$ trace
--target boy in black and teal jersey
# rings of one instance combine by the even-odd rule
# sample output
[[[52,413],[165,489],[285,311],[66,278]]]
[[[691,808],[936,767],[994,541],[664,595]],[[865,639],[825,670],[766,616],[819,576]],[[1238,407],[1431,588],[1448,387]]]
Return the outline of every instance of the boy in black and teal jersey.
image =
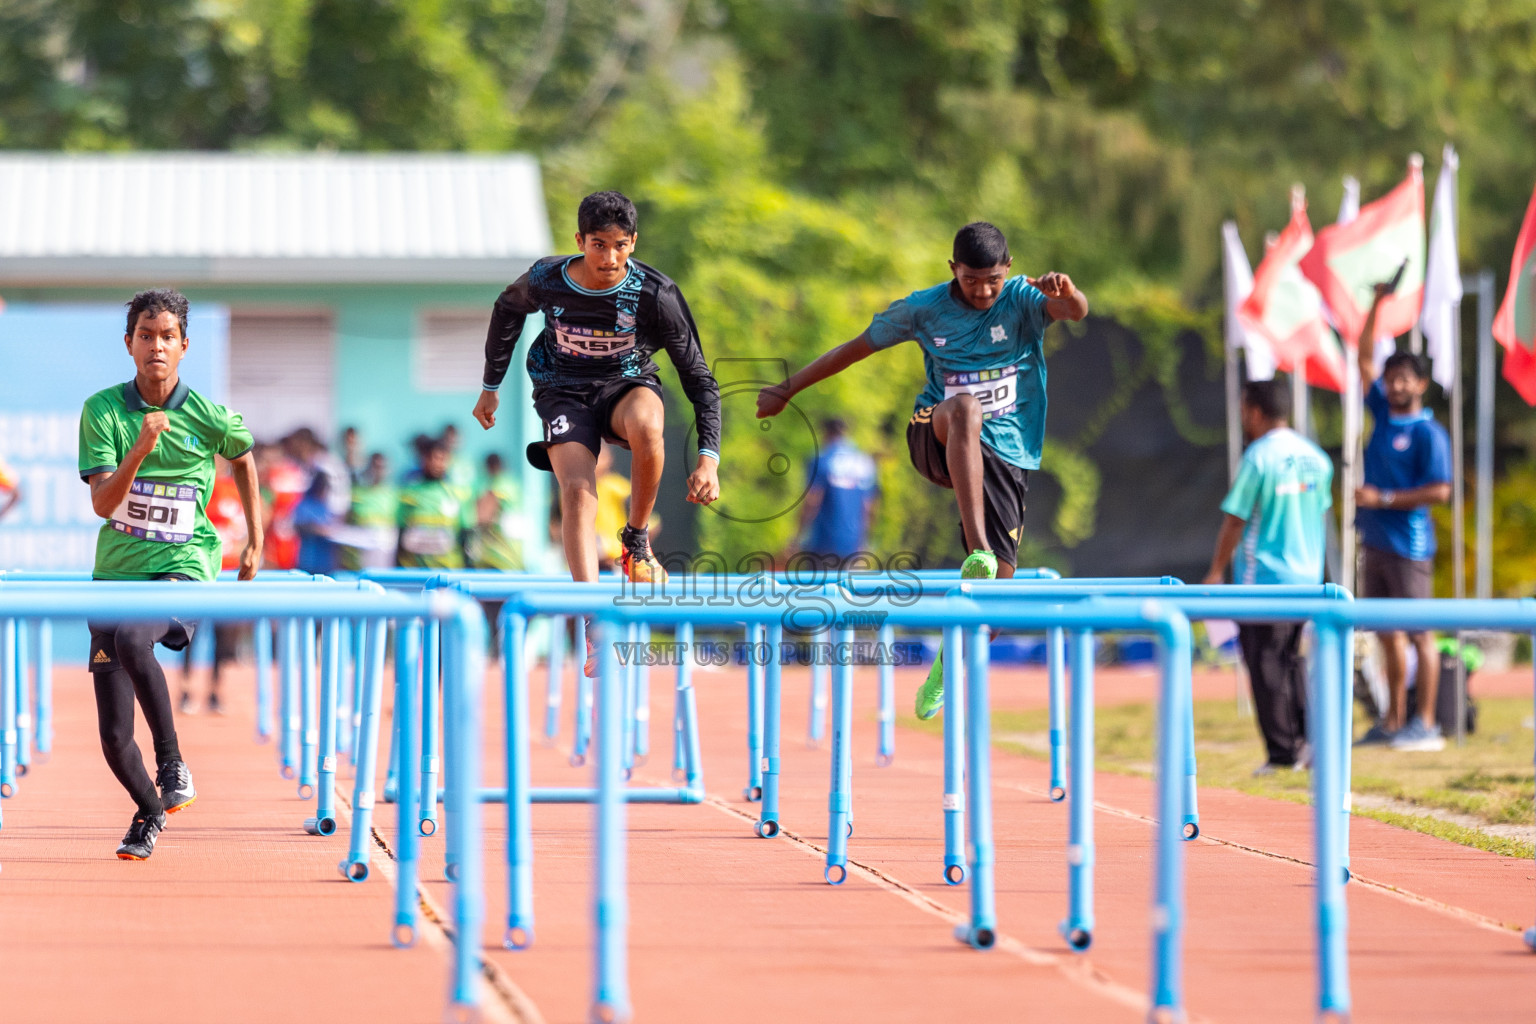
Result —
[[[1029,472],[1039,467],[1045,434],[1046,372],[1043,343],[1045,327],[1057,320],[1082,320],[1088,313],[1088,300],[1065,274],[1050,272],[1038,278],[1010,275],[1012,261],[1003,232],[986,222],[963,226],[954,239],[951,280],[894,301],[860,336],[832,349],[781,383],[761,389],[757,417],[777,416],[795,394],[881,350],[915,339],[922,348],[926,380],[906,432],[912,466],[930,482],[955,491],[966,556],[961,568],[962,578],[1012,578],[1016,565]],[[942,660],[938,658],[916,697],[916,715],[926,720],[943,706]]]
[[[230,460],[247,525],[247,542],[240,556],[239,578],[251,580],[259,567],[263,538],[252,438],[239,415],[204,398],[179,379],[178,367],[187,350],[187,300],[175,291],[158,290],[139,293],[129,302],[125,344],[136,366],[135,379],[94,393],[84,404],[79,427],[79,472],[90,487],[93,510],[105,520],[97,539],[94,580],[213,580],[223,560],[220,538],[204,511],[215,474],[214,456]],[[149,857],[167,815],[188,806],[197,796],[179,749],[166,680],[152,650],[157,642],[178,651],[190,644],[192,625],[174,618],[160,621],[91,622],[90,668],[93,673],[103,751],[111,770],[138,805],[134,819],[117,854],[120,859],[141,860]],[[132,733],[136,697],[153,735],[158,779],[151,783]]]

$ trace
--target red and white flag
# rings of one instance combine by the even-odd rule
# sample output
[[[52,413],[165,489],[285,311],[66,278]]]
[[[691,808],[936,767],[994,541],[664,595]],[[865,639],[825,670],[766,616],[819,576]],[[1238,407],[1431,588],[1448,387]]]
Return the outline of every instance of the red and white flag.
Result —
[[[1536,405],[1536,318],[1536,192],[1533,192],[1516,242],[1506,293],[1492,325],[1492,334],[1505,350],[1503,375],[1529,405]]]
[[[1352,342],[1358,338],[1373,299],[1374,285],[1391,279],[1407,261],[1395,294],[1384,301],[1378,313],[1377,333],[1395,336],[1411,330],[1419,315],[1422,302],[1425,262],[1424,192],[1421,157],[1411,161],[1407,177],[1386,196],[1361,208],[1352,222],[1327,226],[1318,233],[1312,248],[1301,261],[1301,271],[1320,291],[1342,336]]]
[[[1267,340],[1278,368],[1294,374],[1302,367],[1308,384],[1342,392],[1344,384],[1343,355],[1323,315],[1323,301],[1316,287],[1303,275],[1298,265],[1315,243],[1303,200],[1298,192],[1293,195],[1291,221],[1269,245],[1254,275],[1253,291],[1238,309],[1239,319],[1246,334]]]

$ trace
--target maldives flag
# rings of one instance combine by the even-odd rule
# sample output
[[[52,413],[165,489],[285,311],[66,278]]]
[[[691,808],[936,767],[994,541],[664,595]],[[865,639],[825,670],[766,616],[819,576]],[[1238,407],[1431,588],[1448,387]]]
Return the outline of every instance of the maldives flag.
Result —
[[[1415,157],[1403,182],[1384,197],[1361,208],[1357,217],[1349,223],[1328,226],[1318,233],[1313,247],[1301,261],[1301,272],[1318,287],[1342,336],[1352,345],[1359,335],[1372,302],[1374,285],[1391,279],[1406,259],[1407,265],[1394,295],[1384,301],[1378,313],[1377,334],[1394,336],[1410,331],[1420,314],[1425,267],[1425,228],[1422,159]]]
[[[1532,351],[1536,344],[1536,194],[1534,192],[1519,233],[1512,261],[1507,291],[1492,325],[1492,334],[1505,350],[1503,375],[1528,404],[1536,405],[1536,352]]]
[[[1303,198],[1296,193],[1292,201],[1292,218],[1283,231],[1267,245],[1266,252],[1254,275],[1253,290],[1237,311],[1245,332],[1268,341],[1278,368],[1296,375],[1298,367],[1303,367],[1307,383],[1341,392],[1344,385],[1343,355],[1323,315],[1322,296],[1298,268],[1303,256],[1315,245]]]

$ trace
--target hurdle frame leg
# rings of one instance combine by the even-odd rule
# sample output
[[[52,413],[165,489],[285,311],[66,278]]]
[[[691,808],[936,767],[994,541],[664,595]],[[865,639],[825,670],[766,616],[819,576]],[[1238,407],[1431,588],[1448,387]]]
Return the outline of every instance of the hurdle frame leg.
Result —
[[[31,689],[29,683],[29,649],[30,634],[27,620],[19,619],[15,621],[15,671],[14,676],[16,712],[16,751],[17,775],[24,776],[29,772],[32,759],[31,753],[33,716]]]
[[[764,703],[763,719],[762,786],[759,819],[755,828],[756,834],[762,838],[772,838],[780,833],[779,809],[782,733],[782,661],[778,655],[783,647],[783,625],[777,621],[767,625],[766,634],[771,656],[766,666],[763,691]]]
[[[281,684],[280,710],[281,732],[279,751],[282,778],[293,779],[297,777],[300,759],[299,742],[301,723],[299,708],[300,701],[299,686],[299,621],[291,617],[283,620],[278,640]]]
[[[1150,982],[1150,1020],[1171,1023],[1185,1020],[1183,1004],[1184,868],[1183,861],[1184,834],[1179,815],[1186,803],[1179,767],[1185,763],[1184,748],[1188,734],[1184,724],[1191,700],[1191,649],[1187,622],[1165,632],[1158,709],[1157,773],[1154,782],[1156,820],[1152,920],[1153,961]]]
[[[327,619],[323,624],[321,651],[319,741],[315,815],[304,823],[305,830],[316,835],[329,836],[335,832],[335,783],[338,731],[338,692],[341,667],[341,632],[339,619]]]
[[[265,743],[271,740],[274,728],[272,665],[273,661],[273,627],[270,619],[256,619],[253,625],[253,652],[255,661],[256,685],[256,738],[258,743]]]
[[[351,881],[360,882],[368,878],[370,853],[372,846],[372,826],[378,756],[380,741],[387,619],[368,619],[362,722],[359,732],[358,760],[353,789],[352,824],[347,858],[338,865],[341,873]],[[400,685],[400,676],[415,659],[407,641],[411,641],[411,631],[402,622],[396,631],[396,649],[395,670],[397,692]]]
[[[499,627],[502,646],[505,697],[504,716],[507,802],[509,911],[502,945],[509,950],[522,950],[532,945],[534,934],[534,912],[532,878],[533,849],[531,837],[529,692],[526,650],[527,618],[504,609]]]
[[[650,698],[650,671],[651,627],[649,623],[639,623],[638,628],[639,651],[645,652],[637,663],[635,687],[633,765],[644,765],[649,760],[651,707]]]
[[[16,635],[18,623],[17,619],[6,619],[0,626],[0,797],[11,798],[17,792],[17,726]]]
[[[592,740],[594,705],[594,686],[592,678],[585,674],[586,616],[579,615],[575,617],[576,628],[573,661],[576,665],[576,698],[574,704],[574,740],[570,762],[572,766],[580,767],[586,763]]]
[[[563,701],[563,678],[566,655],[566,633],[569,621],[566,616],[556,616],[548,618],[549,640],[546,662],[547,669],[543,734],[546,741],[552,743],[559,737],[559,716]]]
[[[621,768],[624,731],[620,669],[610,637],[619,632],[616,623],[598,619],[598,684],[602,691],[595,718],[596,858],[594,917],[596,923],[595,978],[592,1018],[599,1021],[620,1022],[629,1020],[631,1013],[628,979],[627,946],[628,911],[626,885],[627,866],[626,805]]]
[[[985,626],[967,629],[965,648],[967,712],[967,786],[970,809],[970,859],[971,911],[969,923],[956,926],[956,937],[977,949],[991,948],[996,940],[995,883],[991,796],[990,704],[988,632]]]
[[[436,620],[429,620],[424,627],[421,661],[420,720],[421,733],[419,762],[420,784],[419,794],[420,836],[432,836],[438,831],[438,787],[439,763],[438,724],[440,709],[441,626]],[[405,758],[402,754],[401,765],[417,764],[417,757]]]
[[[453,893],[454,943],[452,1007],[457,1019],[479,1019],[479,983],[482,977],[481,954],[481,929],[485,912],[481,811],[478,797],[481,767],[481,733],[478,715],[482,707],[487,629],[480,606],[472,604],[460,608],[442,627],[443,636],[445,712],[454,716],[446,729],[453,737],[452,745],[444,748],[454,761],[446,776],[445,823],[448,833],[460,837],[460,855]]]
[[[968,876],[965,861],[965,760],[966,756],[965,667],[961,626],[952,626],[945,629],[941,650],[949,652],[943,666],[944,687],[943,722],[944,775],[942,800],[944,831],[943,878],[949,885],[961,885]]]
[[[831,782],[828,801],[829,818],[827,851],[824,878],[830,885],[840,885],[847,879],[847,860],[848,840],[852,830],[851,764],[852,698],[852,659],[834,657],[831,700],[832,706]],[[852,631],[840,629],[834,633],[833,650],[850,651],[852,646],[847,641]]]
[[[1059,627],[1047,629],[1046,636],[1049,713],[1050,800],[1059,802],[1067,798],[1065,742],[1066,718],[1066,692],[1065,669],[1066,649],[1065,630]]]
[[[1084,952],[1091,946],[1094,923],[1094,770],[1095,748],[1094,663],[1094,634],[1090,629],[1072,630],[1067,639],[1071,669],[1069,834],[1067,854],[1068,874],[1068,916],[1059,924],[1059,932],[1073,951]]]
[[[1343,760],[1337,740],[1341,721],[1339,691],[1346,688],[1347,677],[1341,672],[1344,641],[1340,623],[1320,618],[1315,621],[1316,652],[1313,661],[1310,728],[1313,751],[1315,885],[1319,1019],[1347,1019],[1351,1009],[1347,941],[1347,905],[1344,898],[1339,809],[1343,801]]]
[[[418,791],[403,774],[396,802],[396,901],[392,942],[401,949],[415,944],[417,928],[420,843]],[[424,685],[426,660],[418,657],[423,629],[419,622],[413,621],[408,628],[400,628],[402,642],[397,642],[394,716],[402,765],[414,763],[419,755],[420,732],[418,728],[417,715],[423,703],[418,688]]]
[[[316,667],[317,656],[316,643],[316,619],[306,617],[302,622],[299,648],[301,652],[300,671],[301,692],[300,697],[301,738],[298,792],[300,799],[308,800],[313,797],[317,780],[317,755],[319,734],[317,724],[320,705],[317,690]]]
[[[878,666],[878,706],[879,738],[875,762],[877,767],[888,767],[894,762],[895,750],[895,727],[896,721],[894,671],[894,629],[888,625],[882,625],[878,631],[877,649],[881,654]]]
[[[756,802],[762,799],[763,786],[762,763],[764,744],[763,738],[765,665],[759,656],[761,627],[757,622],[748,624],[745,633],[745,654],[747,666],[747,735],[748,779],[742,795],[747,802]]]
[[[813,748],[819,746],[825,737],[828,706],[828,696],[830,667],[820,655],[830,637],[828,632],[819,632],[812,635],[808,645],[811,681],[809,699],[807,746]]]
[[[37,717],[36,730],[37,751],[42,755],[51,755],[54,735],[52,657],[53,653],[52,620],[40,619],[36,621],[37,639],[35,658],[35,677]]]

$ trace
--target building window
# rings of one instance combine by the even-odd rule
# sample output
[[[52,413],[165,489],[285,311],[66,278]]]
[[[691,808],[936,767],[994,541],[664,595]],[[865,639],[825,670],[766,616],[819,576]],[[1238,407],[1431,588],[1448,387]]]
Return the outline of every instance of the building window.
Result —
[[[330,442],[334,428],[334,331],[331,316],[324,312],[264,312],[235,310],[231,311],[229,341],[229,407],[239,413],[257,441],[273,442],[300,427],[310,427],[324,441]]]
[[[424,392],[448,392],[463,393],[479,391],[482,379],[488,318],[484,311],[435,311],[422,314],[418,335],[413,350],[413,369],[418,388]]]

